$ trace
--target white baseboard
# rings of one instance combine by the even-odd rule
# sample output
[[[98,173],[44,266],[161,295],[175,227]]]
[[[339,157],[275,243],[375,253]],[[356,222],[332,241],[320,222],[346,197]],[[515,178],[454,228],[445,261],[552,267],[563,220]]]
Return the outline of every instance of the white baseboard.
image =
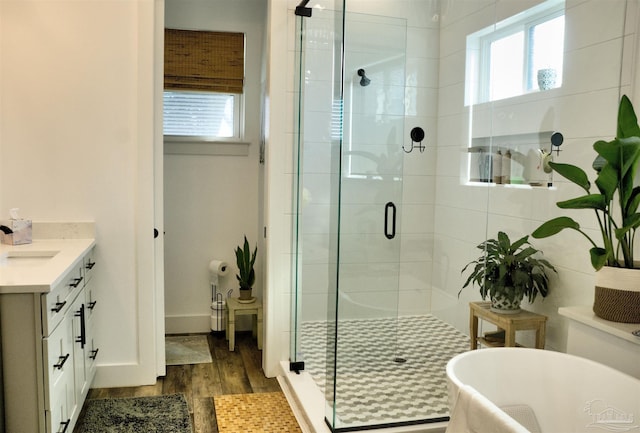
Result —
[[[177,315],[173,316],[165,316],[165,334],[199,333],[207,333],[211,331],[210,326],[210,315]]]
[[[101,388],[124,387],[148,385],[155,385],[157,378],[152,368],[146,368],[140,364],[122,364],[98,365],[95,377],[90,388]]]
[[[172,316],[165,316],[165,334],[206,333],[211,332],[211,315],[174,315]],[[236,318],[236,331],[251,331],[251,317],[247,316],[241,316]]]

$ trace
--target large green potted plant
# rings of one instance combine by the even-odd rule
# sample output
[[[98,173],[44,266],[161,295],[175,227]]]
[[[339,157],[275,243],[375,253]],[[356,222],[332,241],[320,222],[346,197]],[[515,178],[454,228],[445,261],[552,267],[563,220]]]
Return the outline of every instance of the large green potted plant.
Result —
[[[542,224],[531,234],[535,238],[543,238],[554,235],[565,229],[572,229],[582,234],[591,244],[590,253],[591,263],[596,271],[596,288],[593,307],[595,314],[602,318],[613,321],[635,323],[640,322],[640,273],[638,262],[634,260],[635,234],[640,224],[640,187],[634,185],[640,154],[640,129],[632,103],[625,94],[621,99],[618,110],[616,138],[610,141],[597,140],[593,146],[598,156],[594,162],[596,191],[591,191],[591,183],[583,169],[570,164],[550,163],[551,169],[583,189],[586,194],[568,200],[557,202],[557,206],[562,209],[585,209],[594,211],[601,233],[601,243],[594,241],[573,218],[565,216],[554,218]]]
[[[244,243],[242,247],[238,246],[235,251],[236,258],[236,262],[238,269],[238,273],[236,277],[239,282],[240,295],[239,298],[242,301],[250,301],[256,298],[252,298],[252,289],[255,282],[255,272],[254,268],[257,252],[257,245],[252,253],[247,239],[245,235],[244,239]]]
[[[532,246],[528,241],[528,236],[524,236],[512,243],[507,234],[500,231],[496,239],[489,239],[476,246],[483,252],[481,256],[463,267],[462,274],[471,266],[475,265],[459,293],[470,284],[478,286],[483,300],[489,297],[492,303],[491,310],[502,313],[517,313],[520,309],[520,303],[526,295],[529,302],[533,302],[539,294],[545,298],[549,291],[549,282],[547,271],[555,271],[554,267],[546,260],[541,257],[541,252]]]

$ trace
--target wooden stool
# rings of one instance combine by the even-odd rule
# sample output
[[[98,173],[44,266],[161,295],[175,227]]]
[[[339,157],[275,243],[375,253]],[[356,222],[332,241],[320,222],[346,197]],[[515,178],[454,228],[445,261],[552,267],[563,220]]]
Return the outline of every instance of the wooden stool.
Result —
[[[470,302],[470,334],[471,350],[477,349],[478,342],[493,347],[510,347],[521,346],[515,342],[515,333],[519,330],[536,330],[536,349],[543,349],[545,345],[545,329],[547,317],[543,315],[538,314],[524,310],[514,314],[502,314],[496,313],[490,310],[490,302]],[[504,341],[483,337],[478,337],[478,318],[487,321],[497,326],[500,330],[504,332]]]
[[[257,338],[258,349],[262,350],[262,338],[263,310],[262,303],[256,299],[253,303],[245,303],[241,302],[236,298],[227,298],[226,303],[227,322],[226,331],[226,338],[229,342],[229,350],[234,352],[235,340],[235,320],[236,316],[245,315],[256,315],[252,318],[253,322],[252,329],[253,336]]]

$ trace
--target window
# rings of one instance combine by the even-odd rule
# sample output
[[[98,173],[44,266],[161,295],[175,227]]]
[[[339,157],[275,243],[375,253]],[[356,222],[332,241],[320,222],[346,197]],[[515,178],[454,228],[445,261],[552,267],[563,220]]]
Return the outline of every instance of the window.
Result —
[[[235,94],[177,91],[165,91],[163,97],[164,135],[190,137],[231,139],[240,137],[240,108],[239,95]]]
[[[564,35],[564,3],[557,0],[550,0],[537,6],[468,36],[467,41],[467,72],[465,104],[471,104],[498,100],[562,86]]]
[[[192,140],[239,140],[241,136],[241,108],[244,74],[244,34],[234,33],[165,29],[165,61],[163,106],[164,124],[164,135]]]

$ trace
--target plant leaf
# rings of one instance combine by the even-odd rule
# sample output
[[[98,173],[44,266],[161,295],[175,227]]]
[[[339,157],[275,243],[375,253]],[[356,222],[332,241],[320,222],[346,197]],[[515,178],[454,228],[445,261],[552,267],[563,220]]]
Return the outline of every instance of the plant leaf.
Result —
[[[621,239],[629,231],[637,229],[640,225],[640,213],[636,213],[624,219],[624,223],[623,227],[616,229],[616,238]]]
[[[550,162],[549,165],[555,171],[570,181],[584,189],[585,191],[589,192],[591,185],[585,172],[580,168],[576,166],[569,164]]]
[[[528,235],[525,236],[519,239],[512,244],[510,249],[511,253],[513,253],[528,242]]]
[[[627,200],[627,205],[624,211],[625,215],[631,215],[637,212],[640,206],[640,187],[635,187],[633,189],[628,201]]]
[[[537,250],[532,247],[529,247],[525,249],[516,254],[515,256],[518,260],[522,260],[537,253]]]
[[[507,234],[501,231],[498,234],[498,240],[499,246],[502,251],[507,252],[509,249],[510,244],[510,240]]]
[[[602,248],[595,247],[590,249],[590,253],[591,261],[592,265],[596,271],[602,268],[606,264],[608,256],[606,250]]]
[[[634,110],[632,103],[626,95],[623,95],[619,104],[618,115],[617,137],[624,138],[634,136],[640,136],[640,128]]]
[[[588,209],[605,210],[607,205],[606,197],[601,194],[590,194],[587,195],[571,199],[559,202],[556,203],[559,208],[566,209]]]
[[[532,234],[533,237],[539,239],[548,237],[556,234],[566,228],[570,228],[576,230],[580,230],[580,225],[576,221],[569,217],[561,216],[548,221],[544,223],[535,230]]]
[[[621,178],[625,176],[630,169],[632,169],[640,156],[640,137],[634,136],[623,138],[617,138],[608,142],[601,140],[597,141],[593,146],[594,150],[607,161],[607,163],[611,164],[619,174]]]
[[[618,186],[618,172],[613,166],[609,164],[605,164],[600,171],[597,178],[595,182],[601,194],[605,196],[605,201],[610,202],[613,198],[615,191]]]

